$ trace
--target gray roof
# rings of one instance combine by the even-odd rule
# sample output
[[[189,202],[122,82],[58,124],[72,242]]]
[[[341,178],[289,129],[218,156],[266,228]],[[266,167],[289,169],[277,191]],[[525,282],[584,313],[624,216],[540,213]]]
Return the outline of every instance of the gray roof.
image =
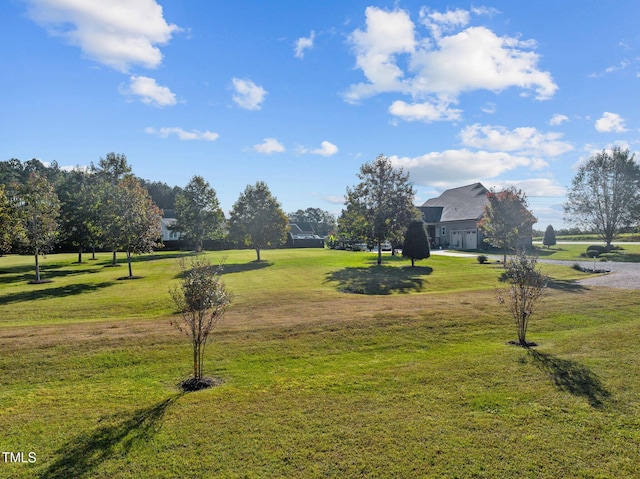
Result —
[[[455,188],[444,191],[439,197],[427,200],[419,209],[423,212],[426,223],[428,223],[469,220],[477,220],[484,214],[484,206],[489,202],[485,194],[489,191],[480,183]]]

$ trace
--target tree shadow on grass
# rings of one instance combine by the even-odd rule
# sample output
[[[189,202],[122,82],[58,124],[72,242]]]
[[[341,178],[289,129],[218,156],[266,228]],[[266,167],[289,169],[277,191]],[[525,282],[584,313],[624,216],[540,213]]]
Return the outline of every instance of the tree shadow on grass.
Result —
[[[253,261],[249,263],[235,264],[223,264],[221,275],[223,276],[228,274],[239,273],[250,271],[260,270],[269,267],[273,265],[273,263],[268,261],[263,260],[261,261]],[[173,277],[180,280],[183,276],[182,272],[179,272]],[[214,271],[217,265],[213,265]]]
[[[19,266],[0,270],[0,284],[6,284],[23,282],[27,282],[35,279],[35,265],[28,266]],[[76,268],[70,269],[63,266],[56,266],[46,265],[40,267],[41,276],[45,279],[49,279],[95,273],[99,272],[99,269],[89,267],[80,269]]]
[[[545,372],[549,374],[557,388],[575,395],[587,399],[590,405],[595,408],[599,408],[603,407],[605,402],[610,398],[611,394],[603,385],[598,377],[586,367],[574,361],[562,359],[546,353],[542,353],[533,349],[528,349],[528,352],[536,366]]]
[[[429,267],[407,267],[373,266],[371,267],[350,267],[327,274],[326,282],[337,283],[337,289],[341,292],[370,295],[388,295],[394,292],[405,293],[416,291],[423,291],[425,280],[422,276],[431,274],[433,269]]]
[[[185,393],[181,393],[148,407],[140,409],[112,424],[103,426],[91,432],[80,434],[61,447],[55,452],[56,460],[39,474],[40,479],[59,479],[78,478],[89,476],[94,469],[114,455],[122,456],[127,454],[132,447],[139,443],[149,441],[160,427],[163,416],[169,407]]]
[[[560,291],[567,292],[573,292],[575,293],[587,291],[590,289],[573,280],[562,280],[550,279],[547,283],[548,288]]]
[[[72,296],[94,291],[114,285],[113,280],[94,284],[73,284],[65,286],[55,287],[51,287],[43,289],[37,289],[5,295],[0,295],[0,302],[6,304],[43,299]]]

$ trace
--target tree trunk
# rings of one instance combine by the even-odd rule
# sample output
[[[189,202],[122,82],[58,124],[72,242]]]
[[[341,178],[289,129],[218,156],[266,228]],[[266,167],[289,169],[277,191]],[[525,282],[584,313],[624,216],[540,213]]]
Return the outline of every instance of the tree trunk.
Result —
[[[127,252],[127,257],[128,263],[129,277],[131,278],[133,277],[132,272],[131,253],[128,249]]]
[[[39,266],[39,256],[37,248],[35,251],[35,265],[36,279],[36,283],[39,283],[41,280]]]
[[[82,263],[82,250],[83,250],[82,246],[79,246],[78,249],[78,264]]]
[[[112,265],[115,266],[117,265],[116,251],[117,250],[113,249],[112,254],[113,254],[112,261]]]
[[[257,248],[255,250],[257,254],[257,261],[261,261],[260,250],[261,249]]]
[[[378,250],[377,265],[380,266],[382,262],[382,244],[380,240],[378,240]]]
[[[414,267],[414,260],[415,262],[414,258],[411,258],[411,266]]]
[[[92,260],[93,260],[97,259],[95,257],[95,245],[93,245],[92,248]]]

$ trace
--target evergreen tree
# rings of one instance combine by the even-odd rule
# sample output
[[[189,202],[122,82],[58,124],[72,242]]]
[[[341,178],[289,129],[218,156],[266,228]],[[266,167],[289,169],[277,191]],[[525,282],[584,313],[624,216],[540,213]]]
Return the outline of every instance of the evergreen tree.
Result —
[[[545,231],[543,241],[543,245],[548,247],[552,246],[556,245],[556,237],[554,229],[552,225],[548,225]]]
[[[410,258],[412,267],[414,267],[415,260],[427,259],[430,255],[429,239],[425,223],[422,221],[412,221],[407,229],[402,248],[402,253],[403,257]]]

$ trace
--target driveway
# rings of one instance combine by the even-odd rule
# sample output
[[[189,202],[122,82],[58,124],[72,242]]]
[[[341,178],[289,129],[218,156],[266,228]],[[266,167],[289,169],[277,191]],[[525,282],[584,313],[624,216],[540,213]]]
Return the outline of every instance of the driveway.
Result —
[[[626,289],[640,289],[640,264],[636,263],[616,262],[596,262],[595,266],[597,270],[606,270],[611,272],[602,275],[585,279],[578,282],[585,286],[601,286]],[[564,264],[568,266],[572,266],[577,263],[586,270],[591,270],[594,266],[594,261],[566,261],[548,260],[540,259],[539,262],[559,264]]]
[[[614,288],[629,289],[635,290],[640,289],[640,263],[614,262],[595,262],[596,269],[610,271],[608,273],[578,281],[579,284],[586,286],[601,286]],[[564,264],[562,265],[572,266],[577,263],[586,270],[591,270],[594,266],[594,261],[573,261],[551,260],[539,259],[539,263]],[[431,254],[439,255],[458,256],[464,256],[475,257],[478,253],[467,253],[448,250],[432,250]],[[502,259],[502,256],[490,255],[491,259]]]

